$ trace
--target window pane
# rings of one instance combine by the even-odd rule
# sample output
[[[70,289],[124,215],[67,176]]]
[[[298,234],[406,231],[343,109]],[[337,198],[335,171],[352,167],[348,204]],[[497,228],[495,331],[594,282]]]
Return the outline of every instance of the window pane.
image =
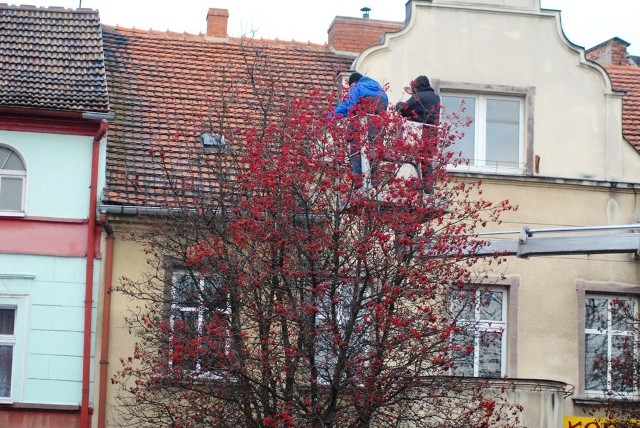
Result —
[[[502,321],[502,303],[503,293],[499,291],[483,291],[480,292],[480,302],[479,300],[480,314],[479,319],[481,320]]]
[[[511,167],[519,167],[520,156],[519,154],[520,132],[519,119],[520,121],[520,102],[497,99],[487,99],[486,150],[486,165],[492,166]]]
[[[15,309],[0,309],[0,334],[7,335],[13,335],[14,333],[15,313]]]
[[[465,126],[459,129],[454,129],[454,131],[460,132],[464,135],[448,148],[450,151],[456,153],[461,152],[461,158],[470,160],[469,165],[475,164],[475,129],[476,107],[476,102],[475,98],[468,97],[442,96],[441,101],[443,109],[447,116],[455,113],[459,114],[463,124],[468,119],[472,120],[470,126]]]
[[[196,280],[191,275],[184,273],[174,274],[173,281],[174,305],[182,307],[195,307],[199,306],[200,299],[199,288]]]
[[[611,321],[611,329],[617,331],[624,331],[628,330],[634,321],[633,320],[635,313],[633,302],[631,299],[621,298],[615,298],[610,301]]]
[[[174,309],[173,314],[173,326],[174,330],[173,334],[174,348],[174,357],[178,359],[180,367],[187,370],[195,370],[197,367],[197,360],[195,357],[193,349],[193,340],[197,338],[199,334],[199,313],[195,310],[184,310]]]
[[[229,340],[230,324],[229,315],[222,311],[211,312],[207,310],[203,311],[201,340],[202,344],[201,354],[199,360],[201,371],[210,371],[220,367],[219,361],[225,358]]]
[[[470,330],[469,336],[461,335],[455,337],[453,345],[456,349],[452,354],[453,362],[453,374],[457,376],[467,376],[471,377],[474,376],[474,357],[473,334]]]
[[[1,169],[8,170],[13,170],[24,171],[25,169],[24,165],[22,161],[16,153],[12,152],[11,152],[8,157],[8,158],[4,164],[4,167]]]
[[[588,329],[596,329],[602,331],[606,330],[607,327],[608,299],[600,299],[590,298],[585,300],[585,327]]]
[[[199,332],[199,313],[194,310],[184,310],[174,309],[174,328],[181,338],[189,340],[197,336]]]
[[[585,334],[585,390],[606,390],[607,386],[607,336],[603,334]]]
[[[617,335],[612,336],[611,367],[611,389],[620,392],[633,392],[634,372],[634,358],[635,342],[631,336]]]
[[[22,197],[23,179],[14,177],[0,177],[0,210],[20,211],[22,208]]]
[[[229,308],[227,295],[221,291],[221,278],[207,278],[202,281],[202,298],[207,308],[212,311],[221,311],[226,312]]]
[[[3,169],[3,165],[7,162],[8,158],[12,153],[12,151],[5,147],[0,147],[0,169]]]
[[[7,345],[0,345],[0,397],[10,397],[11,393],[11,383],[13,351],[13,346]]]
[[[455,291],[450,298],[450,304],[449,304],[451,316],[458,321],[465,320],[475,320],[474,307],[475,303],[474,292],[467,290]]]
[[[503,333],[499,331],[482,331],[480,335],[479,362],[479,376],[486,377],[501,377],[501,361],[502,337]]]

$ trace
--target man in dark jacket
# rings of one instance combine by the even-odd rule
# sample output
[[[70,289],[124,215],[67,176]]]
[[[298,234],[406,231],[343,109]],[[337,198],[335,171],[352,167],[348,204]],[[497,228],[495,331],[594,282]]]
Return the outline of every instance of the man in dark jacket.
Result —
[[[402,115],[413,121],[428,125],[437,125],[439,121],[440,107],[440,98],[431,86],[429,80],[426,76],[421,75],[411,82],[410,92],[412,96],[405,102],[398,102],[394,108]]]
[[[350,87],[344,98],[329,115],[329,117],[346,117],[350,114],[355,112],[358,107],[363,107],[363,113],[370,114],[378,114],[385,111],[388,105],[388,97],[381,85],[373,79],[354,71],[350,76],[348,82]],[[349,140],[350,154],[353,173],[362,176],[362,171],[361,148],[357,141]],[[368,120],[368,137],[371,142],[379,132],[372,120]],[[350,129],[351,133],[355,130]]]
[[[395,105],[395,109],[403,116],[414,122],[423,124],[423,137],[430,140],[438,136],[437,126],[439,122],[441,99],[431,86],[428,77],[421,75],[412,81],[409,90],[411,97],[405,102],[399,102]],[[432,160],[433,159],[417,159],[420,163],[423,177],[428,193],[432,193],[433,187],[432,178],[428,177],[433,173]]]

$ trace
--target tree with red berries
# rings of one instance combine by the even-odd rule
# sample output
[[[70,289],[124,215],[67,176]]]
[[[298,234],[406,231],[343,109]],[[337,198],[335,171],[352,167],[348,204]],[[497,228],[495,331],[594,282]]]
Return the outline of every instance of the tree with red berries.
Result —
[[[205,149],[184,143],[177,152],[162,145],[149,148],[149,162],[163,175],[149,184],[161,208],[155,215],[141,214],[146,227],[128,236],[144,245],[149,258],[149,270],[143,281],[124,278],[118,289],[138,304],[127,320],[138,341],[131,355],[122,357],[122,368],[112,380],[121,386],[119,409],[121,424],[139,427],[163,426],[178,427],[481,427],[517,425],[519,407],[510,405],[488,379],[456,377],[456,363],[473,351],[465,337],[474,326],[460,321],[461,312],[478,303],[467,286],[478,281],[480,257],[472,257],[482,243],[470,237],[477,228],[499,220],[500,213],[513,209],[506,200],[496,204],[482,199],[478,183],[452,177],[445,166],[456,161],[446,148],[456,139],[456,125],[449,121],[436,128],[415,127],[393,111],[370,116],[366,104],[345,119],[327,118],[336,95],[317,90],[295,97],[263,74],[251,78],[260,119],[237,129],[225,123],[224,108],[213,106],[210,113],[195,118],[193,128],[176,132],[214,135],[217,143]],[[352,175],[349,160],[349,141],[360,141],[369,167],[364,180]],[[425,161],[433,167],[425,177],[419,175]],[[222,103],[230,91],[213,98]],[[483,261],[499,263],[498,255]]]

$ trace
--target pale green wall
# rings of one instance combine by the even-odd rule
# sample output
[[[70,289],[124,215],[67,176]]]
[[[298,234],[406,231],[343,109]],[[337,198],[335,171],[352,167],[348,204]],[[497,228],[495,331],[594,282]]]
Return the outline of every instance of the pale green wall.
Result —
[[[81,258],[0,254],[0,303],[3,296],[14,295],[26,296],[26,321],[26,336],[17,339],[26,340],[21,348],[25,353],[20,357],[16,356],[19,366],[17,371],[23,373],[21,390],[22,396],[16,397],[15,401],[36,403],[80,405],[81,396],[82,364],[86,258]],[[94,296],[96,296],[101,261],[96,260],[94,280]],[[95,335],[95,312],[97,298],[94,297],[92,339]]]
[[[0,144],[6,144],[18,150],[25,160],[27,171],[27,183],[25,211],[27,216],[64,218],[87,218],[88,214],[90,177],[92,157],[92,138],[85,136],[73,136],[42,133],[0,131]]]

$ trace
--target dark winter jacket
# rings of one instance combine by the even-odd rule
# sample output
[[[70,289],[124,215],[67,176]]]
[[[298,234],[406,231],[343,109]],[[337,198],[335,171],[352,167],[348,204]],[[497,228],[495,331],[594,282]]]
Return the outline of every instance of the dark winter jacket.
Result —
[[[430,85],[426,77],[422,76],[416,79],[415,84],[416,93],[409,98],[406,102],[400,102],[396,104],[395,109],[404,117],[406,117],[413,121],[431,125],[437,125],[439,121],[440,107],[440,97],[436,94],[434,90]]]
[[[372,99],[377,98],[375,113],[386,110],[388,103],[388,98],[384,90],[378,82],[366,76],[362,76],[358,81],[351,85],[343,101],[335,108],[333,112],[328,115],[331,117],[346,117],[356,106],[360,102],[362,98],[366,98],[371,97]]]

